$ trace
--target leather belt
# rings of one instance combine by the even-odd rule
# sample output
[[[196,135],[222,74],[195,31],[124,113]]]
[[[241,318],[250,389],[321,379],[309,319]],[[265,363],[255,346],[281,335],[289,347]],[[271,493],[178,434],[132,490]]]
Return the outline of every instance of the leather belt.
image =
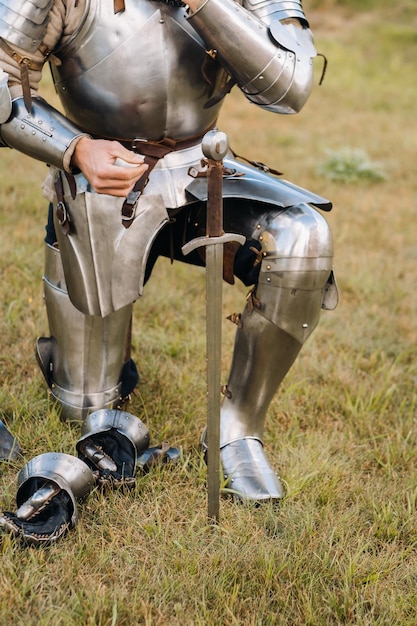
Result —
[[[182,140],[176,140],[166,137],[159,141],[149,141],[145,139],[136,138],[132,140],[122,139],[114,139],[133,152],[154,157],[161,158],[170,152],[181,150],[194,146],[201,143],[202,139],[206,132],[212,128],[211,127],[202,133]]]

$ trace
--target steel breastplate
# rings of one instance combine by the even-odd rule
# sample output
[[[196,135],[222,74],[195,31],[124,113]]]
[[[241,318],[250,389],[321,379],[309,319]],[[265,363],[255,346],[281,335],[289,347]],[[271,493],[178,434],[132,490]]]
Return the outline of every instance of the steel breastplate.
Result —
[[[52,65],[53,78],[63,106],[68,117],[84,130],[98,136],[132,139],[139,138],[158,140],[165,136],[180,139],[202,133],[216,121],[220,104],[204,110],[204,105],[216,90],[223,73],[222,69],[207,56],[204,44],[187,21],[184,9],[145,0],[127,1],[125,11],[115,15],[113,11],[113,2],[109,0],[89,0],[84,20],[72,39],[56,52],[63,65]],[[206,80],[211,73],[213,80]]]

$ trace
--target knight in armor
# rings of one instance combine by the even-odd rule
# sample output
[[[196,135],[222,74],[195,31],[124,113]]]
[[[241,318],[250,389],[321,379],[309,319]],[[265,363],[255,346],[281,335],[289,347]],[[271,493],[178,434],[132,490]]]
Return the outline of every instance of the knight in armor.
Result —
[[[315,45],[300,0],[189,0],[186,5],[180,0],[0,0],[0,145],[13,148],[50,165],[44,187],[50,206],[46,231],[44,289],[50,336],[37,340],[37,357],[51,394],[61,408],[63,419],[84,422],[103,410],[111,417],[137,384],[138,377],[129,344],[133,302],[139,299],[159,255],[204,266],[204,261],[197,250],[185,259],[182,244],[204,234],[206,219],[207,181],[201,146],[203,134],[215,127],[224,98],[235,84],[250,102],[273,113],[294,114],[301,109],[312,91]],[[281,500],[284,495],[283,485],[264,454],[262,439],[268,406],[304,343],[318,324],[321,309],[334,309],[338,298],[332,272],[333,244],[329,227],[321,212],[331,209],[330,201],[272,175],[266,168],[240,162],[230,151],[224,161],[224,229],[245,236],[245,245],[230,245],[225,256],[224,277],[231,284],[236,277],[252,290],[238,321],[234,352],[221,413],[221,461],[225,478],[238,498],[255,501]],[[44,65],[49,64],[65,116],[37,94]]]

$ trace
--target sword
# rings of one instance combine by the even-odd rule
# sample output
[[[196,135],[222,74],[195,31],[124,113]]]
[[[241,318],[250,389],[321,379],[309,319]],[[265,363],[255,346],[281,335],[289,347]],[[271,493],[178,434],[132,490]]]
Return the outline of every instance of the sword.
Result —
[[[223,247],[225,243],[232,242],[245,243],[245,236],[223,232],[223,201],[222,194],[223,160],[229,149],[228,139],[225,133],[213,129],[205,134],[202,141],[202,151],[207,160],[208,172],[206,236],[193,239],[181,248],[184,255],[200,247],[206,247],[206,355],[207,377],[207,464],[208,518],[214,522],[219,522],[220,464],[220,404],[221,370],[222,310],[223,257]]]

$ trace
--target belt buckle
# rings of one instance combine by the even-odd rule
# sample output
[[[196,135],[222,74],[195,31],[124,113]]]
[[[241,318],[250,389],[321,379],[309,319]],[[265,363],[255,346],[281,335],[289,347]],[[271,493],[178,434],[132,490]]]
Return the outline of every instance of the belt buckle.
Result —
[[[132,142],[131,147],[132,151],[137,152],[140,154],[140,149],[137,144],[145,144],[149,142],[145,139],[141,138],[136,138],[132,140]]]

